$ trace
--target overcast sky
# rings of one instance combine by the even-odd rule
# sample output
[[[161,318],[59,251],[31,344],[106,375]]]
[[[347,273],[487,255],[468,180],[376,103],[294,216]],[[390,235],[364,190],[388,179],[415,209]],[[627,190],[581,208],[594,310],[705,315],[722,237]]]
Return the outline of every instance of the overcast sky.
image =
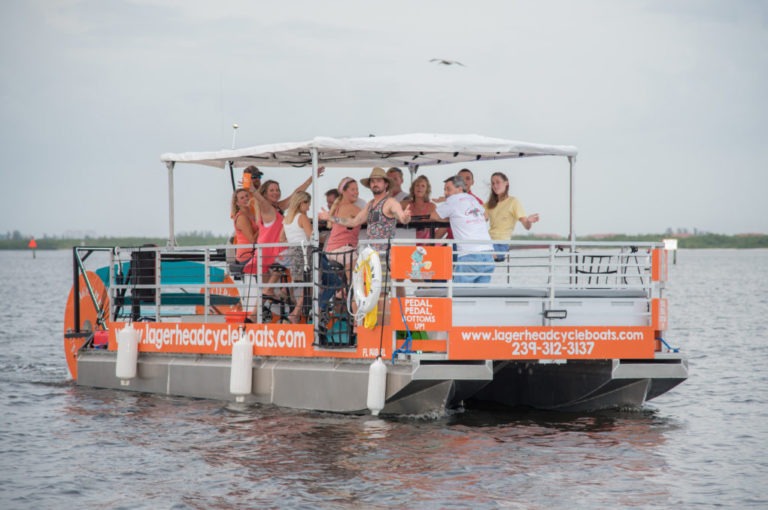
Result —
[[[5,0],[0,3],[0,146],[2,154],[0,232],[15,230],[37,236],[89,231],[98,235],[168,235],[167,174],[160,153],[228,149],[232,143],[232,123],[238,122],[237,147],[309,139],[315,136],[368,136],[423,132],[470,133],[538,143],[574,145],[580,150],[576,170],[576,234],[664,232],[669,227],[725,233],[768,232],[768,1],[570,1],[337,1]],[[511,193],[522,201],[528,213],[541,213],[537,232],[568,234],[567,162],[558,158],[477,164],[475,192],[487,197],[490,172],[504,170],[511,178]],[[176,231],[231,232],[228,211],[231,188],[226,171],[181,164],[176,171]],[[305,177],[297,172],[266,168],[267,177],[279,180],[285,194]],[[332,187],[350,170],[334,170],[322,178],[321,189]],[[451,169],[426,170],[436,189]],[[431,64],[434,57],[460,60],[466,67]]]

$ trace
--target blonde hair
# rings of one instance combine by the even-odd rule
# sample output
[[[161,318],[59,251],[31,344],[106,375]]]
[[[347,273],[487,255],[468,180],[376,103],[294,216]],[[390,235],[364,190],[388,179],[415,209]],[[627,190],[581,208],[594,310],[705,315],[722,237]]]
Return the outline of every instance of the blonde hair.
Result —
[[[339,196],[336,198],[331,206],[329,213],[332,215],[336,212],[343,199],[343,192],[347,190],[347,189],[351,183],[358,183],[355,179],[349,177],[345,177],[340,181],[340,185],[337,189],[339,192]]]
[[[269,187],[273,184],[277,185],[278,189],[279,190],[280,190],[280,186],[278,182],[274,180],[268,180],[264,182],[263,182],[260,187],[258,191],[262,196],[266,197],[267,191]]]
[[[421,175],[412,181],[410,188],[408,197],[412,203],[415,203],[416,198],[415,197],[415,186],[418,182],[422,180],[426,182],[426,201],[429,202],[431,195],[431,184],[429,180],[425,175]]]
[[[292,196],[289,203],[284,219],[285,223],[292,223],[302,203],[311,203],[311,196],[309,193],[302,191],[296,191]]]
[[[240,213],[240,208],[237,203],[237,194],[241,192],[245,192],[251,195],[248,189],[242,188],[238,188],[233,192],[231,200],[230,215],[231,218],[234,218],[239,211]]]

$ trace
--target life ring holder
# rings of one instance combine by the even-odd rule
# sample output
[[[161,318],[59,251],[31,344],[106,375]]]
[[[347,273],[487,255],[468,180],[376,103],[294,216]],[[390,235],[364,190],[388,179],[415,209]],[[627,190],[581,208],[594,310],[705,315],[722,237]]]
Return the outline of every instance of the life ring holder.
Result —
[[[367,246],[359,253],[352,276],[353,294],[357,308],[356,316],[359,317],[366,315],[377,306],[382,286],[382,270],[381,261],[378,252],[369,246]],[[368,290],[366,293],[366,286]]]

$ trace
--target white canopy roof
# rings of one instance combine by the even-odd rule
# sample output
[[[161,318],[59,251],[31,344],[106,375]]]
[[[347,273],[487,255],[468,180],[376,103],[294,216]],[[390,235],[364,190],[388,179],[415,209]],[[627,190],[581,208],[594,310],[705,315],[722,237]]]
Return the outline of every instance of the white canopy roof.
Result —
[[[546,145],[472,135],[426,134],[407,134],[392,136],[377,136],[358,138],[341,138],[319,137],[303,142],[271,144],[238,149],[207,152],[169,153],[161,155],[161,160],[166,163],[192,163],[224,168],[231,162],[236,168],[251,165],[269,167],[299,167],[312,166],[312,149],[317,151],[318,165],[331,167],[410,166],[433,165],[547,155],[572,157],[577,155],[577,147]]]
[[[357,138],[342,138],[316,137],[311,141],[262,145],[247,148],[207,152],[169,153],[161,155],[161,160],[168,166],[170,246],[175,246],[174,221],[174,193],[173,176],[175,163],[199,164],[221,168],[255,165],[261,167],[285,167],[312,168],[314,152],[317,157],[317,166],[358,168],[374,166],[396,166],[409,168],[413,171],[420,166],[506,159],[536,156],[560,156],[569,158],[570,176],[570,239],[575,240],[573,228],[573,166],[578,150],[573,146],[543,145],[468,134],[462,135],[438,134],[407,134],[392,136],[376,136]],[[317,196],[317,179],[313,179],[313,195]],[[317,221],[313,227],[317,239]],[[317,201],[313,201],[313,206],[317,208]]]

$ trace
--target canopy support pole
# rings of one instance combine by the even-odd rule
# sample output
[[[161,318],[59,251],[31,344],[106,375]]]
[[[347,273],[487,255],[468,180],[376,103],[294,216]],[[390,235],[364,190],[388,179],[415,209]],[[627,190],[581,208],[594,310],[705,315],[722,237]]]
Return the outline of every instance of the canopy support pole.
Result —
[[[313,214],[312,219],[312,238],[309,245],[319,247],[319,232],[318,215],[319,211],[318,188],[318,152],[316,147],[311,147],[312,165],[312,202],[311,200]],[[319,291],[318,285],[312,285],[312,314],[315,336],[319,331],[318,327],[320,314]],[[310,269],[313,275],[312,281],[317,282],[321,281],[321,277],[319,271],[321,271],[320,254],[317,250],[307,248],[307,252],[311,255],[311,265]],[[318,268],[318,274],[314,273],[314,268]],[[316,336],[316,342],[318,341]]]
[[[576,242],[574,227],[574,176],[575,156],[568,156],[569,166],[570,198],[569,202],[570,206],[569,221],[569,239],[572,245],[572,251],[575,251],[575,240]]]
[[[319,242],[319,227],[317,219],[319,210],[318,189],[318,155],[317,148],[313,147],[311,149],[312,163],[312,195],[313,227],[312,242]]]
[[[168,247],[172,249],[176,246],[174,219],[174,186],[173,173],[175,162],[167,162],[166,164],[168,171],[169,208],[169,232]]]

